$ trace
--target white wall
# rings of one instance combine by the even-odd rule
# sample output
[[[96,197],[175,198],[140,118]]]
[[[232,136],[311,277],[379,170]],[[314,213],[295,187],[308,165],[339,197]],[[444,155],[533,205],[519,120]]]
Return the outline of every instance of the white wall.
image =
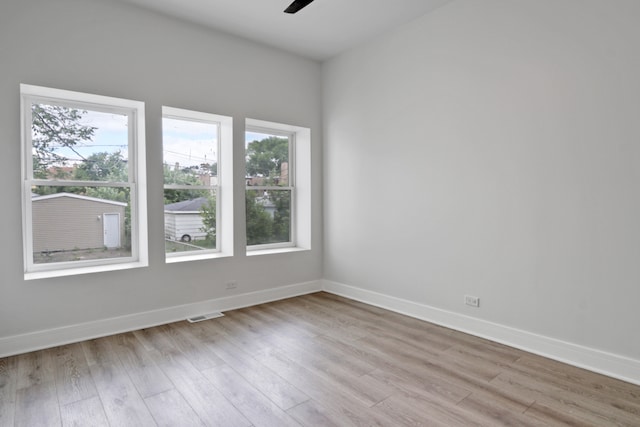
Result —
[[[330,281],[463,315],[639,361],[640,289],[640,23],[640,2],[633,0],[456,0],[394,32],[323,64],[324,176],[324,276]],[[481,297],[480,309],[463,305],[464,293]]]
[[[207,300],[321,279],[321,140],[320,67],[318,63],[172,19],[111,0],[5,0],[0,3],[0,127],[2,202],[0,219],[0,346],[3,338]],[[20,193],[19,83],[30,84],[144,101],[146,109],[150,267],[140,269],[43,280],[23,281]],[[234,191],[236,198],[235,244],[236,256],[232,258],[169,264],[164,264],[164,247],[161,130],[161,105],[234,116],[234,173],[238,183]],[[244,197],[244,117],[308,127],[312,130],[313,215],[312,250],[290,254],[246,257],[244,253],[243,205]],[[237,290],[225,291],[225,282],[238,281]]]

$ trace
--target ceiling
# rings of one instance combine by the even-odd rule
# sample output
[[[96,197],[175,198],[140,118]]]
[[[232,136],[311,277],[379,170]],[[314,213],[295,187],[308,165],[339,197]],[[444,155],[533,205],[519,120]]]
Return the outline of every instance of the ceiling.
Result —
[[[292,0],[121,0],[231,34],[263,43],[319,61],[327,59],[367,40],[417,18],[453,0],[316,0],[304,9],[293,15],[282,13]]]

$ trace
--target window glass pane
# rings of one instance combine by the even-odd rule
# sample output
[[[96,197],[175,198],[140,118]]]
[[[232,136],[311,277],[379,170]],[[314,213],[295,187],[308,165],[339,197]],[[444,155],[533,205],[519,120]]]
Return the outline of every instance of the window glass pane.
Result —
[[[165,245],[166,253],[173,253],[208,250],[216,249],[217,221],[216,196],[214,190],[181,190],[165,189],[164,221],[165,225]]]
[[[218,167],[218,143],[219,125],[214,123],[164,117],[163,122],[163,138],[164,180],[165,184],[190,185],[200,185],[213,186],[217,185]]]
[[[146,187],[136,185],[145,174],[144,102],[21,84],[23,130],[22,179],[25,184],[23,194],[24,256],[25,280],[92,272],[148,265],[146,216],[140,217],[138,212],[146,212]]]
[[[102,112],[41,103],[31,103],[31,118],[33,179],[56,179],[119,182],[128,182],[128,118],[126,114]]]
[[[246,210],[247,246],[265,244],[280,243],[291,242],[291,237],[290,215],[291,209],[291,190],[271,190],[267,191],[257,190],[246,190]]]
[[[289,146],[290,142],[289,137],[265,133],[247,131],[245,135],[246,161],[246,182],[247,186],[289,186]]]
[[[96,260],[114,258],[131,257],[131,229],[130,190],[125,187],[83,187],[33,186],[31,196],[32,212],[33,256],[34,264]]]

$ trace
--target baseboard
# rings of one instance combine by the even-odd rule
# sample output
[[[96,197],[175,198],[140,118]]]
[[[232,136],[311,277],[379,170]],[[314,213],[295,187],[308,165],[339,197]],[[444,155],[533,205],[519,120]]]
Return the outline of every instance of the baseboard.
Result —
[[[544,336],[418,303],[363,289],[327,280],[319,280],[215,299],[107,319],[0,338],[0,357],[4,357],[81,341],[183,320],[189,317],[217,311],[226,311],[316,292],[321,290],[376,306],[507,345],[635,384],[640,385],[640,361],[622,356]]]
[[[171,307],[124,316],[100,320],[23,334],[0,338],[0,357],[4,357],[81,341],[169,323],[210,312],[222,311],[222,312],[320,291],[322,287],[322,281],[308,282],[226,297]]]
[[[635,384],[640,385],[640,361],[622,356],[540,335],[453,312],[363,289],[331,281],[324,280],[322,287],[324,291],[386,309],[500,343],[552,359]]]

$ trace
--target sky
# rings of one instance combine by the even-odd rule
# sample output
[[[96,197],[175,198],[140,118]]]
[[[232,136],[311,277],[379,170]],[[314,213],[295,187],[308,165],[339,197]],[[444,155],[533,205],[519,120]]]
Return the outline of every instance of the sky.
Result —
[[[177,162],[183,167],[197,166],[204,163],[212,164],[217,162],[218,158],[217,154],[218,144],[218,124],[186,120],[181,120],[170,118],[163,118],[163,162],[173,167]]]
[[[79,143],[74,146],[74,151],[65,147],[60,147],[55,150],[55,153],[68,159],[70,164],[78,163],[92,154],[99,152],[105,152],[114,153],[120,151],[124,159],[128,158],[128,138],[127,115],[89,111],[82,116],[81,125],[96,127],[92,140]]]
[[[215,164],[218,159],[218,124],[183,119],[163,118],[163,162],[172,167],[177,163],[182,167],[198,166],[203,163]],[[82,117],[81,124],[96,128],[92,140],[76,144],[74,148],[77,153],[68,148],[61,147],[55,150],[56,154],[66,157],[69,165],[80,162],[92,154],[100,152],[114,153],[119,151],[124,159],[128,159],[128,127],[126,115],[93,111],[88,111]],[[264,139],[272,135],[255,132],[245,132],[245,148],[252,141]]]
[[[172,166],[177,162],[183,167],[197,166],[203,163],[217,163],[217,154],[218,124],[163,118],[163,161]],[[77,163],[95,153],[102,152],[114,153],[119,151],[125,159],[128,158],[128,124],[126,115],[93,111],[87,111],[80,122],[82,125],[91,126],[95,128],[92,140],[79,143],[74,146],[74,151],[65,147],[60,147],[54,152],[69,159],[69,164]]]

